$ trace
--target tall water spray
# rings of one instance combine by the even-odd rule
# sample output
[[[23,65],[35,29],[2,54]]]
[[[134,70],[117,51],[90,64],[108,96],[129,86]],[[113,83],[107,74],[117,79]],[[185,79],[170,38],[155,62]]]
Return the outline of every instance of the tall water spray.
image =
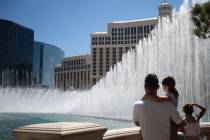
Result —
[[[105,78],[101,79],[91,90],[78,92],[79,91],[73,91],[61,92],[57,90],[31,89],[8,88],[0,89],[0,112],[21,112],[54,113],[66,113],[83,115],[127,119],[131,119],[133,103],[141,98],[144,94],[144,77],[151,72],[157,74],[160,80],[166,76],[171,75],[176,79],[178,89],[180,93],[180,106],[189,102],[196,102],[209,108],[210,100],[210,39],[204,40],[198,38],[192,34],[193,24],[190,18],[190,14],[186,4],[190,2],[186,0],[180,9],[180,12],[174,15],[171,20],[166,18],[159,21],[158,25],[151,34],[149,38],[140,41],[136,49],[124,55],[122,61],[116,65],[113,69],[108,72]],[[209,111],[205,119],[209,122]],[[159,94],[162,94],[161,89]]]

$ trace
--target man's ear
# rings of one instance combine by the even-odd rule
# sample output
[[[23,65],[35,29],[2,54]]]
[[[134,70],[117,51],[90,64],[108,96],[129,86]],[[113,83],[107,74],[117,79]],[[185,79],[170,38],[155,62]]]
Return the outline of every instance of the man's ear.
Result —
[[[146,85],[144,85],[144,86],[145,91],[149,90],[148,89]]]

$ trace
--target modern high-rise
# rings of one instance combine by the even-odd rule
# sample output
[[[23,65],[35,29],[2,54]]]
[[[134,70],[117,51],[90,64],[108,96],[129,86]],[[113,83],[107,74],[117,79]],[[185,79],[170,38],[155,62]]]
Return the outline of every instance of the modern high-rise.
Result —
[[[2,19],[0,19],[0,85],[3,86],[24,86],[31,85],[32,74],[33,60],[33,50],[34,32],[33,30],[23,26],[14,22]]]
[[[88,53],[87,55],[83,55],[68,57],[62,59],[62,63],[61,64],[56,66],[55,69],[55,88],[57,88],[65,90],[79,89],[81,90],[90,88],[92,86],[91,77],[91,66],[92,62],[91,61],[91,57]]]
[[[101,78],[105,76],[107,71],[118,62],[122,60],[122,54],[129,50],[134,49],[135,49],[135,47],[141,39],[146,38],[150,35],[150,32],[154,29],[158,22],[159,17],[161,18],[164,16],[169,16],[169,18],[172,14],[172,6],[168,3],[164,2],[158,7],[159,15],[158,17],[145,19],[136,20],[124,21],[117,21],[109,23],[108,24],[107,28],[108,26],[107,32],[99,32],[91,33],[91,46],[92,68],[92,81],[94,85],[100,78]]]
[[[43,87],[52,88],[54,85],[54,67],[59,64],[60,64],[63,57],[64,57],[64,53],[60,48],[56,47],[56,46],[41,42],[34,41],[34,47],[33,72],[33,85],[35,86],[39,86]]]

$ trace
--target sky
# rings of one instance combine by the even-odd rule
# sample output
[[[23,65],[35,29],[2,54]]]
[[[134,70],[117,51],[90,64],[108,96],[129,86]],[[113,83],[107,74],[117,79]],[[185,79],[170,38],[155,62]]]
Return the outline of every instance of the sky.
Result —
[[[85,54],[90,53],[90,33],[95,32],[107,32],[107,23],[115,21],[128,20],[132,20],[146,18],[156,17],[158,14],[157,8],[159,4],[163,2],[163,0],[0,0],[0,19],[5,19],[13,21],[22,25],[30,28],[34,30],[34,40],[54,45],[60,48],[65,52],[65,56],[72,56]],[[166,0],[170,3],[178,10],[183,0]]]

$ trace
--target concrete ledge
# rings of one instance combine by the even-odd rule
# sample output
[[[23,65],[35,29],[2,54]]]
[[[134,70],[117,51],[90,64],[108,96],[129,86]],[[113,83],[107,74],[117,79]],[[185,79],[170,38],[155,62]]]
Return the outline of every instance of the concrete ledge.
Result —
[[[110,130],[106,132],[103,139],[106,140],[142,140],[141,134],[140,132],[140,128],[138,127],[134,127],[132,128],[128,128],[120,129]]]
[[[53,123],[37,124],[20,127],[14,130],[13,134],[16,138],[16,140],[143,140],[141,136],[140,129],[141,128],[137,127],[118,129],[110,130],[106,132],[107,128],[105,126],[93,123],[68,122],[60,122],[56,123]],[[210,140],[210,124],[209,122],[207,123],[201,123],[201,136],[202,140]],[[178,139],[180,140],[184,140],[184,135],[180,133],[179,134]]]
[[[20,127],[14,130],[13,133],[13,134],[16,138],[16,140],[68,140],[84,140],[84,138],[87,140],[102,140],[102,138],[107,129],[107,128],[101,125],[93,123],[89,123],[69,122],[59,122],[57,123],[52,123],[36,124]]]
[[[201,135],[202,139],[209,140],[210,140],[210,122],[204,122],[206,123],[201,123]]]

